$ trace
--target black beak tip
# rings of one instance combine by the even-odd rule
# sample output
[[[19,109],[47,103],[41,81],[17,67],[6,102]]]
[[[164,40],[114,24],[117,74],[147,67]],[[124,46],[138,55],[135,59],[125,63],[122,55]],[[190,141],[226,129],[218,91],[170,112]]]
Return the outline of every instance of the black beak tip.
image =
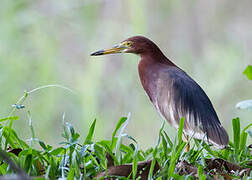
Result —
[[[104,54],[104,50],[101,50],[94,52],[89,55],[91,56],[96,56],[103,55]]]

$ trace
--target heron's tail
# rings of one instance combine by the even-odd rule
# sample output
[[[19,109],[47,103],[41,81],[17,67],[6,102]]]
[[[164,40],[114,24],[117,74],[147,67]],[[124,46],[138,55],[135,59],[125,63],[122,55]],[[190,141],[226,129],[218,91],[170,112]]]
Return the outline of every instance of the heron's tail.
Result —
[[[229,141],[229,137],[226,131],[221,124],[218,124],[216,123],[210,127],[206,130],[207,137],[209,142],[218,148],[224,148],[228,145]]]

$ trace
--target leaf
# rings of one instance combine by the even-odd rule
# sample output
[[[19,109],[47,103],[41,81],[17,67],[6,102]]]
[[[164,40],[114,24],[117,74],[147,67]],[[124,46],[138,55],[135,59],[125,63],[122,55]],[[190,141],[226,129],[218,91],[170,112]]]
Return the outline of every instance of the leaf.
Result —
[[[133,141],[137,144],[137,142],[133,137],[128,135],[129,134],[125,134],[121,136],[126,137],[129,139]]]
[[[243,132],[241,133],[240,144],[240,152],[241,154],[243,150],[244,151],[246,146],[247,138],[248,133],[247,132]]]
[[[163,119],[161,126],[160,131],[159,129],[159,134],[157,144],[158,146],[160,144],[161,136],[162,133],[164,128],[165,122]]]
[[[199,165],[198,168],[198,172],[199,180],[206,180],[206,176],[204,174],[204,169],[202,165]]]
[[[40,145],[45,151],[47,148],[44,142],[40,141],[39,142]]]
[[[8,117],[0,119],[0,123],[1,122],[9,120],[18,120],[20,118],[17,116],[10,116],[12,117]]]
[[[245,74],[249,80],[252,80],[252,65],[248,65],[246,69],[244,70],[243,74]]]
[[[238,109],[245,109],[251,111],[252,111],[252,100],[246,100],[242,101],[238,103],[237,103],[235,107]]]
[[[115,155],[119,160],[121,157],[120,146],[122,143],[122,141],[123,133],[126,128],[128,124],[130,119],[131,113],[129,113],[125,122],[121,128],[119,133],[118,135],[118,139],[116,144]]]
[[[201,148],[201,149],[197,151],[193,156],[192,154],[191,161],[192,163],[193,161],[193,163],[197,160],[200,155],[200,154],[203,150],[203,148]]]
[[[137,179],[136,178],[137,168],[138,164],[136,163],[138,163],[138,159],[136,155],[133,160],[132,169],[133,180]]]
[[[2,163],[4,164],[0,165],[0,171],[1,175],[6,174],[7,169],[8,165],[6,163]]]
[[[13,148],[18,148],[18,147],[22,148],[22,149],[30,147],[22,140],[20,139],[19,138],[14,130],[9,128],[8,126],[5,126],[3,131],[3,135],[6,139],[6,143],[8,144],[9,142],[9,145]]]
[[[151,162],[150,170],[149,171],[148,175],[148,179],[152,180],[153,178],[153,174],[155,166],[156,161],[154,158]]]
[[[171,140],[165,131],[163,131],[165,136],[170,148],[174,147],[173,146],[173,144]]]
[[[167,159],[168,150],[167,149],[167,142],[163,134],[161,132],[162,142],[162,148],[164,152],[165,159]]]
[[[236,118],[232,120],[233,130],[234,138],[233,136],[234,140],[233,138],[234,142],[235,153],[237,156],[239,152],[240,142],[240,122],[239,118]]]
[[[122,151],[126,153],[129,153],[133,155],[136,148],[134,145],[135,144],[130,143],[132,144],[129,144],[129,146],[127,146],[123,144],[121,144],[120,149]]]
[[[171,158],[169,167],[168,172],[168,176],[173,176],[175,171],[176,163],[178,161],[182,151],[186,145],[188,143],[183,142],[182,143],[178,145],[178,148],[179,149],[175,150],[177,148],[173,147],[174,148],[172,153],[172,157]]]
[[[28,172],[30,169],[32,165],[32,154],[28,154],[26,157],[25,162],[25,170]]]
[[[112,134],[111,151],[112,150],[113,150],[116,144],[116,142],[118,138],[116,137],[115,136],[117,132],[127,119],[126,117],[122,117],[117,124],[115,129]]]
[[[68,130],[69,133],[70,131],[71,137],[75,134],[75,132],[73,127],[70,123],[66,122],[66,126]]]
[[[63,130],[62,137],[64,137],[68,142],[70,138],[69,139],[70,135],[68,131],[66,123],[63,121],[62,126],[63,124]]]
[[[85,140],[84,144],[88,144],[92,142],[91,141],[93,137],[95,127],[96,121],[96,119],[95,119],[91,126],[90,126],[88,134]]]
[[[97,144],[99,144],[104,147],[109,154],[110,154],[114,161],[115,165],[118,165],[119,163],[118,159],[116,157],[113,153],[109,146],[107,145],[106,141],[101,141]]]
[[[53,155],[59,155],[62,151],[66,150],[64,148],[60,147],[58,148],[57,148],[51,151],[50,154]]]
[[[74,178],[74,170],[72,166],[70,168],[69,174],[68,172],[67,180],[73,180]]]
[[[180,120],[179,124],[178,135],[179,144],[183,143],[182,142],[183,129],[184,125],[184,118],[183,116]]]

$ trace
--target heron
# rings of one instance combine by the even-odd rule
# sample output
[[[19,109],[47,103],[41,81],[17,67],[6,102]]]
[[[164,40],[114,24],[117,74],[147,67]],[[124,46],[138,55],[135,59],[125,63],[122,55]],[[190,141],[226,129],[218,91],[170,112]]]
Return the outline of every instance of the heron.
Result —
[[[159,47],[154,42],[147,38],[142,36],[134,36],[125,40],[109,49],[102,49],[91,54],[91,56],[97,56],[109,54],[124,53],[132,53],[140,56],[141,58],[138,67],[139,76],[143,87],[149,97],[150,100],[161,117],[167,121],[172,126],[178,130],[180,118],[184,117],[184,124],[183,133],[186,138],[191,137],[202,140],[204,140],[218,148],[225,148],[229,141],[229,137],[226,131],[220,122],[216,112],[210,100],[202,88],[184,71],[163,54]]]

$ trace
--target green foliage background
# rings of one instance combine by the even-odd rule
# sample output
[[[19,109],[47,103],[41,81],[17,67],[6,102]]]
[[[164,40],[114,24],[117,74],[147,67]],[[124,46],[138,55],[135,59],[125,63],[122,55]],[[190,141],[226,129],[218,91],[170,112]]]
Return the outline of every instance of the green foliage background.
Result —
[[[87,134],[89,124],[97,117],[97,124],[95,138],[110,137],[113,128],[119,118],[131,112],[132,116],[127,129],[128,133],[136,138],[140,147],[149,147],[154,145],[161,124],[161,120],[150,103],[142,88],[138,78],[137,67],[139,57],[132,55],[116,55],[93,58],[89,56],[90,52],[103,48],[109,47],[133,35],[144,35],[156,42],[167,56],[194,78],[199,83],[209,96],[213,103],[221,121],[228,131],[232,134],[232,118],[241,117],[241,127],[245,127],[251,120],[251,113],[235,109],[235,104],[242,100],[251,99],[252,93],[251,88],[252,84],[242,73],[247,65],[252,63],[252,21],[252,1],[246,0],[240,2],[232,0],[194,1],[162,0],[158,1],[130,0],[126,1],[122,0],[93,0],[55,1],[45,0],[41,1],[23,0],[1,0],[0,14],[0,117],[6,117],[10,111],[11,107],[24,92],[42,85],[53,84],[60,84],[68,87],[73,90],[74,94],[58,88],[45,89],[30,95],[25,103],[26,108],[18,112],[19,120],[14,123],[15,128],[24,138],[29,136],[27,110],[30,110],[36,135],[50,144],[57,144],[60,138],[62,114],[66,113],[66,120],[72,123],[82,137]],[[169,132],[174,132],[174,128],[168,128]]]

